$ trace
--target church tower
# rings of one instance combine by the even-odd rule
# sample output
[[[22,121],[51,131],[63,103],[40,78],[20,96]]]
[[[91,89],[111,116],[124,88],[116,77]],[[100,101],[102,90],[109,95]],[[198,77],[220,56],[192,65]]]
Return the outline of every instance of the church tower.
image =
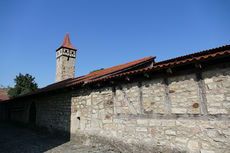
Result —
[[[72,46],[70,41],[69,34],[67,33],[62,44],[56,51],[56,82],[57,82],[71,78],[74,78],[75,76],[75,63],[76,53],[77,49]]]

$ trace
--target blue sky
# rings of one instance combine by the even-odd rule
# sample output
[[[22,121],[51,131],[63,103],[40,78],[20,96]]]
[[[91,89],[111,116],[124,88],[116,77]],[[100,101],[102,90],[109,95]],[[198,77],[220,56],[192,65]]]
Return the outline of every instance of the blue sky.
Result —
[[[55,51],[61,44],[67,31],[69,33],[72,45],[78,49],[76,61],[76,77],[86,74],[93,70],[101,68],[105,68],[128,62],[148,56],[157,56],[157,61],[163,60],[179,56],[228,44],[230,44],[230,0],[224,0],[145,0],[61,0],[63,1],[55,0],[8,0],[4,1],[0,1],[0,60],[0,85],[7,86],[14,86],[13,80],[18,73],[28,73],[35,77],[39,87],[43,87],[54,82],[55,78],[56,64]]]

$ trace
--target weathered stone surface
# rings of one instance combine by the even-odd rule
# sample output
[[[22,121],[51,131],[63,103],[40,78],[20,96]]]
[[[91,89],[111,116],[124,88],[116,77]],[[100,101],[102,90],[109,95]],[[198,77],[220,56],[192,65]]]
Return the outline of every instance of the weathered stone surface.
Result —
[[[139,125],[148,126],[149,120],[141,119],[137,119],[137,124]]]
[[[198,89],[198,85],[196,81],[196,77],[195,74],[191,74],[187,75],[184,75],[172,77],[169,78],[169,91],[173,91],[174,92],[169,92],[170,100],[171,101],[172,113],[181,114],[189,113],[190,114],[198,114],[200,113],[200,109],[198,108],[194,108],[193,105],[194,103],[198,103],[199,105]]]
[[[197,141],[191,140],[188,142],[188,149],[189,149],[191,153],[195,153],[199,152],[199,145]]]
[[[144,112],[149,114],[158,113],[164,113],[166,112],[165,107],[165,95],[163,79],[156,79],[158,80],[153,80],[144,82],[142,83],[143,101]]]
[[[147,132],[147,128],[143,127],[138,127],[137,126],[136,131],[141,132]]]
[[[71,49],[65,48],[61,48],[56,52],[57,56],[56,73],[56,82],[57,82],[71,78],[74,78],[75,76],[75,63],[76,51]]]
[[[176,135],[176,132],[172,130],[166,130],[165,133],[167,135]]]
[[[169,127],[175,126],[175,121],[173,120],[162,120],[162,126],[171,126]]]
[[[230,107],[228,107],[229,103],[230,87],[229,88],[230,81],[230,77],[229,73],[230,69],[229,67],[225,68],[219,68],[213,69],[206,71],[203,73],[204,81],[206,85],[206,89],[205,87],[207,100],[208,112],[211,114],[228,114],[230,110]]]
[[[229,147],[228,141],[230,140],[228,129],[230,124],[229,121],[219,121],[217,117],[215,120],[197,119],[197,120],[186,118],[188,119],[170,119],[164,118],[162,119],[157,117],[153,119],[150,117],[156,113],[160,114],[165,113],[165,92],[162,79],[156,79],[158,80],[147,81],[142,84],[143,102],[144,114],[151,115],[146,118],[137,114],[137,118],[129,116],[116,118],[116,117],[113,113],[113,105],[108,105],[107,101],[112,99],[112,88],[105,88],[98,91],[91,91],[90,95],[92,96],[91,101],[92,102],[85,100],[84,96],[80,96],[75,105],[83,107],[79,110],[84,117],[89,117],[89,123],[94,121],[97,117],[101,121],[103,130],[100,130],[102,135],[112,139],[119,139],[124,142],[139,144],[137,141],[144,142],[150,146],[166,146],[170,148],[176,148],[181,151],[196,152],[218,152]],[[173,77],[169,79],[169,87],[171,91],[169,93],[171,102],[170,105],[170,109],[173,114],[178,114],[182,115],[189,114],[200,114],[200,100],[198,92],[198,85],[194,74],[193,74],[183,76]],[[139,91],[138,85],[134,83],[132,84],[124,85],[122,89],[117,88],[116,93],[118,101],[116,106],[118,113],[122,114],[131,115],[131,110],[125,101],[121,90],[123,90],[135,109],[139,112],[140,107],[138,91]],[[219,94],[215,97],[210,97],[215,99],[215,103],[208,103],[207,107],[209,112],[213,114],[228,114],[226,107],[228,103],[221,103],[224,99],[227,102],[227,96]],[[84,130],[81,131],[90,134],[95,133],[93,128],[90,129]],[[215,80],[211,79],[203,83],[215,83]],[[209,90],[217,89],[219,87],[213,85]],[[192,105],[197,102],[199,107],[195,108]],[[220,150],[220,143],[224,144],[222,148]],[[93,105],[84,105],[84,103],[90,103]],[[225,91],[221,91],[218,93],[228,93]],[[209,100],[210,96],[206,98]],[[83,112],[84,108],[87,110]],[[105,132],[109,130],[112,132]]]
[[[141,82],[142,86],[140,88],[137,82],[126,84],[121,84],[122,90],[116,86],[116,97],[113,97],[112,87],[105,87],[98,89],[74,89],[71,94],[69,92],[55,93],[47,97],[40,97],[36,99],[37,105],[37,117],[36,121],[37,125],[46,127],[51,130],[71,131],[72,135],[82,133],[89,137],[93,135],[102,137],[101,142],[104,138],[112,144],[119,141],[118,147],[122,150],[127,146],[127,148],[135,148],[134,150],[130,149],[126,152],[139,152],[151,152],[153,148],[161,148],[159,152],[167,152],[169,148],[182,152],[201,152],[205,153],[220,152],[228,152],[230,147],[230,122],[229,118],[230,112],[229,108],[230,86],[230,71],[228,67],[223,69],[215,67],[211,69],[205,69],[202,73],[202,77],[204,81],[201,81],[204,88],[203,98],[201,101],[200,85],[194,71],[194,73],[175,75],[170,76],[168,84],[169,91],[166,90],[166,84],[162,78],[150,78]],[[20,119],[27,123],[30,100],[27,100],[24,112],[15,112],[11,115],[15,120]],[[131,110],[124,98],[124,93],[126,97],[137,113],[135,113]],[[200,112],[202,106],[207,106],[207,114]],[[140,89],[142,92],[143,112],[141,112]],[[166,100],[168,103],[169,112],[166,112]],[[113,113],[116,108],[117,114]],[[198,107],[193,106],[197,103]],[[113,100],[116,99],[117,103]]]
[[[205,150],[201,149],[201,153],[215,153],[215,151],[207,150]]]

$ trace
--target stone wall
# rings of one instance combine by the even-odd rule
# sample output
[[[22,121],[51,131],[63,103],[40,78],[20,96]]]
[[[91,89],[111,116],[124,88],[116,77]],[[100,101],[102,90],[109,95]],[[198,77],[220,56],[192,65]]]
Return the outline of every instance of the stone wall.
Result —
[[[105,87],[98,89],[89,89],[75,90],[72,95],[71,118],[71,134],[80,135],[84,135],[90,139],[97,138],[114,146],[125,152],[155,152],[160,151],[173,152],[173,151],[201,153],[228,152],[230,147],[229,140],[230,142],[230,103],[229,99],[230,91],[230,67],[221,65],[220,66],[212,67],[206,69],[202,72],[185,72],[176,74],[166,77],[153,78],[136,82],[118,85],[114,87]]]
[[[158,79],[156,79],[148,81],[144,81],[142,87],[143,105],[144,113],[148,114],[161,113],[163,113],[162,114],[166,112],[165,103],[166,99],[165,98],[165,87],[164,80],[160,78]]]
[[[197,79],[195,74],[187,74],[189,75],[185,75],[170,77],[169,80],[169,87],[168,85],[169,91],[169,95],[171,107],[171,111],[172,113],[183,114],[199,114],[200,112],[199,107],[195,108],[194,109],[193,104],[198,103],[196,104],[200,105],[199,102],[198,94],[199,94]]]
[[[0,121],[7,121],[8,119],[8,113],[7,104],[5,103],[0,103]]]
[[[230,69],[230,64],[222,64],[206,68],[202,71],[179,71],[169,75],[155,75],[147,77],[143,77],[132,81],[120,83],[113,86],[107,86],[96,89],[95,88],[85,87],[70,90],[61,90],[41,95],[14,102],[10,105],[11,119],[18,122],[29,123],[31,103],[35,103],[36,107],[36,125],[40,127],[44,127],[51,131],[61,131],[61,133],[70,133],[75,136],[73,138],[80,136],[80,141],[85,140],[84,143],[93,143],[97,142],[104,143],[108,143],[124,152],[189,152],[200,153],[228,152],[230,147],[229,143],[230,139]]]
[[[36,112],[37,110],[36,117],[36,125],[40,127],[42,127],[49,128],[47,129],[51,132],[56,131],[60,131],[64,133],[62,134],[68,134],[70,131],[70,123],[71,103],[71,93],[62,92],[64,93],[59,93],[41,97],[36,99]]]
[[[60,132],[64,135],[65,135],[69,136],[70,132],[70,128],[71,98],[71,92],[62,92],[60,93],[45,95],[37,97],[32,97],[18,101],[11,102],[9,106],[10,112],[10,119],[11,121],[23,123],[31,125],[36,125],[37,127],[44,128],[50,132]],[[31,109],[33,102],[35,105],[35,122],[31,122],[30,118],[31,118]]]
[[[25,100],[20,101],[22,100],[18,101],[17,101],[13,103],[11,103],[8,105],[9,107],[10,116],[9,114],[9,120],[16,122],[24,123],[28,123],[29,119],[29,110],[31,103],[31,101]]]
[[[206,95],[207,99],[208,113],[211,114],[230,114],[230,72],[230,68],[228,64],[225,68],[221,68],[217,69],[209,70],[203,73],[204,80],[205,84]]]

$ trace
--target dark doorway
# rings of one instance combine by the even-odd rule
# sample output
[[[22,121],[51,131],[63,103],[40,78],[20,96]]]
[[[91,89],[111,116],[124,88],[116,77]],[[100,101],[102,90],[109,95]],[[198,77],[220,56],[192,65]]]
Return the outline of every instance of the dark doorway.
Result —
[[[35,124],[36,122],[36,106],[34,102],[33,101],[30,107],[29,118],[29,123],[31,124]]]

